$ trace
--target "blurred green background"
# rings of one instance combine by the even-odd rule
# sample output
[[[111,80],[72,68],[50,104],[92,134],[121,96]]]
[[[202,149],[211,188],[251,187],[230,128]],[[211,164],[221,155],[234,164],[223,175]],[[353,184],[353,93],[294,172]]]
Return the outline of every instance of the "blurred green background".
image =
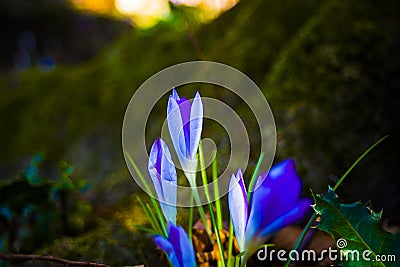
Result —
[[[357,157],[379,138],[389,134],[387,139],[366,158],[345,181],[337,193],[346,201],[371,201],[375,210],[383,210],[383,217],[391,224],[399,224],[400,218],[399,122],[400,108],[398,94],[400,87],[400,3],[396,1],[291,1],[242,0],[235,5],[235,1],[219,1],[226,4],[225,10],[214,9],[202,2],[196,8],[164,2],[168,9],[157,15],[121,9],[122,1],[22,1],[0,0],[0,123],[0,252],[50,253],[65,258],[99,261],[114,265],[152,264],[154,244],[133,226],[147,223],[136,201],[136,195],[144,196],[130,176],[123,158],[121,142],[122,119],[129,101],[138,86],[156,72],[174,64],[194,60],[209,60],[228,64],[247,74],[263,91],[275,116],[278,135],[276,160],[292,157],[296,160],[308,194],[310,187],[315,192],[323,192],[341,176]],[[243,116],[248,131],[257,133],[257,126],[244,103],[224,90],[210,87],[200,93],[226,101]],[[225,137],[211,127],[204,127],[203,136],[213,138],[223,149]],[[149,129],[148,145],[159,134],[162,117],[154,120]],[[250,141],[253,148],[250,167],[257,161],[258,137]],[[165,114],[164,102],[159,104],[160,114]],[[184,223],[186,210],[182,213],[180,220]]]

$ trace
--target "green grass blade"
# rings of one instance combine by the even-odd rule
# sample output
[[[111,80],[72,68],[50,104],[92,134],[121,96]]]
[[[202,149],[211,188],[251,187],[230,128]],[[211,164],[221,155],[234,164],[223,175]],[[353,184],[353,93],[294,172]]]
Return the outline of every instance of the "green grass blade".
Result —
[[[145,205],[150,215],[155,222],[157,222],[157,218],[155,216],[153,211],[148,203],[145,204]],[[159,223],[157,223],[158,228],[160,233],[164,233],[162,229],[161,228]]]
[[[347,176],[358,164],[362,159],[364,159],[367,154],[378,145],[388,137],[388,134],[377,141],[371,146],[358,158],[357,159],[343,175],[335,185],[333,188],[333,191],[335,191],[340,185]]]
[[[195,202],[196,202],[198,211],[201,219],[202,221],[207,234],[209,237],[211,244],[214,244],[214,240],[213,240],[211,228],[209,227],[205,213],[202,205],[200,199],[199,194],[197,190],[197,187],[192,187],[192,190]],[[199,149],[198,158],[200,158],[200,165],[203,166],[205,165],[204,162],[203,152],[201,142],[201,140],[199,144]],[[207,184],[207,180],[206,171],[204,167],[200,167],[202,168],[201,172],[203,185],[205,181]],[[207,189],[208,188],[204,189],[207,190]],[[208,196],[208,194],[205,195]]]
[[[217,181],[218,177],[217,164],[217,159],[215,153],[214,154],[214,160],[212,164],[212,171],[214,186],[215,200],[216,198],[215,204],[218,230],[222,230],[223,228],[223,220],[221,204],[219,194],[219,189]]]
[[[216,237],[216,239],[220,256],[221,260],[221,265],[224,267],[225,267],[225,263],[224,250],[219,233],[219,232],[215,218],[212,204],[210,203],[208,203],[210,215],[212,223]]]
[[[240,265],[240,258],[241,260],[240,256],[236,256],[235,261],[235,267],[239,267]]]
[[[188,233],[189,239],[192,240],[192,236],[193,222],[193,195],[191,195],[191,198],[189,210],[189,218]]]
[[[154,230],[155,231],[159,233],[163,233],[159,225],[156,220],[152,219],[154,218],[154,214],[152,217],[149,213],[149,212],[146,207],[138,195],[137,198],[137,199],[141,207],[145,213],[147,218],[149,219],[151,225]]]
[[[232,259],[233,241],[233,225],[231,220],[230,219],[229,226],[229,235],[228,244],[227,261],[227,267],[232,267],[233,263]]]
[[[209,198],[208,183],[206,169],[205,164],[203,151],[202,146],[202,142],[200,142],[199,145],[199,155],[201,171],[201,175],[202,181],[204,188],[205,194],[208,201],[209,201],[210,197]]]
[[[140,170],[130,155],[127,151],[125,151],[126,157],[127,155],[128,160],[133,167],[139,178],[143,184],[147,192],[152,192],[152,191],[149,184],[147,182]],[[156,201],[151,195],[150,198],[150,199],[155,210],[157,214],[158,218],[160,224],[165,237],[169,236],[168,235],[163,217],[162,212],[161,212],[157,202]]]
[[[139,230],[147,233],[153,235],[159,234],[161,233],[150,228],[144,227],[146,226],[138,225],[134,225],[135,228]]]
[[[261,165],[262,161],[264,157],[264,152],[261,153],[255,168],[252,175],[250,183],[248,188],[247,195],[248,201],[250,201],[251,194],[254,188],[255,182],[256,182],[259,169],[259,168]]]
[[[215,219],[213,208],[212,204],[211,203],[207,185],[208,183],[207,175],[205,165],[204,156],[201,141],[199,144],[199,155],[201,171],[202,179],[205,190],[205,194],[207,199],[210,215],[212,224],[215,234],[219,252],[221,259],[221,263],[223,267],[225,267],[225,264],[224,251],[220,237],[217,223]]]

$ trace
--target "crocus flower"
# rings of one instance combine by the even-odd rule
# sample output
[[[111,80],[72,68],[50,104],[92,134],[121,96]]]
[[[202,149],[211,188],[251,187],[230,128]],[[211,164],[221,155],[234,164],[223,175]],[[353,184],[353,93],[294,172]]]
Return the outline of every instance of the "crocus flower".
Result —
[[[241,171],[239,170],[236,176],[232,175],[230,186],[231,190],[228,196],[229,207],[239,247],[243,251],[250,251],[251,254],[254,249],[264,242],[270,235],[286,226],[301,220],[311,209],[312,201],[308,198],[300,199],[301,187],[301,181],[296,171],[294,160],[288,159],[272,167],[269,173],[262,174],[258,179],[255,186],[255,190],[252,194],[249,208],[251,212],[248,212],[247,196]]]
[[[176,216],[177,186],[177,174],[174,166],[172,162],[171,155],[167,146],[165,142],[159,137],[153,144],[151,148],[149,157],[148,166],[148,170],[155,188],[162,210],[167,221],[174,223],[176,222]]]
[[[160,235],[154,235],[153,239],[157,246],[161,248],[166,254],[168,256],[169,260],[174,267],[192,267],[196,266],[195,256],[193,246],[190,241],[188,236],[182,227],[176,226],[170,222],[168,225],[168,239]]]
[[[167,110],[167,118],[168,126],[172,141],[179,160],[185,174],[192,186],[195,186],[194,175],[197,166],[196,155],[201,135],[203,120],[203,105],[199,93],[197,92],[191,104],[186,98],[179,97],[175,89],[173,89],[172,94],[169,98]]]

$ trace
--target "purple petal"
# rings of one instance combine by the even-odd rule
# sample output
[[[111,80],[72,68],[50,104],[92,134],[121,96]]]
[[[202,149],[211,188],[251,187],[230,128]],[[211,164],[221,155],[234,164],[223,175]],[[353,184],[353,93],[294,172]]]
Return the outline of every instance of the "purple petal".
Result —
[[[200,141],[203,123],[203,105],[201,99],[200,94],[197,92],[194,99],[193,100],[190,113],[190,130],[189,135],[190,133],[189,142],[190,146],[189,147],[189,155],[191,160],[195,159],[198,148],[199,143]]]
[[[256,191],[254,191],[252,198],[253,198],[252,203],[254,203],[254,212],[263,214],[262,221],[259,226],[263,228],[279,216],[292,208],[297,202],[300,196],[301,190],[301,180],[296,171],[294,160],[288,159],[273,166],[268,174],[262,183]],[[264,178],[267,174],[263,174]],[[249,217],[252,217],[251,213]]]
[[[203,118],[203,106],[201,100],[200,95],[197,93],[193,101],[193,107],[187,99],[180,97],[174,88],[169,99],[167,110],[167,118],[168,126],[171,138],[180,163],[185,175],[188,179],[191,186],[195,186],[196,185],[194,173],[196,172],[197,164],[196,155],[201,134]]]
[[[160,138],[154,142],[150,152],[148,167],[149,173],[152,179],[163,212],[166,220],[174,223],[176,222],[176,218],[177,182],[177,176],[176,172],[175,167],[172,162],[171,155],[167,146],[165,142]]]
[[[253,193],[251,199],[251,203],[250,212],[245,233],[245,239],[247,243],[255,237],[261,229],[263,223],[268,215],[268,206],[263,202],[267,202],[267,199],[271,192],[271,189],[260,186]]]
[[[190,121],[191,104],[188,100],[184,98],[180,98],[180,100],[176,102],[179,106],[180,112],[183,128],[183,130],[185,138],[185,145],[186,143],[185,151],[183,151],[186,158],[189,158],[190,148]]]
[[[248,215],[248,205],[246,189],[245,187],[241,170],[239,169],[236,176],[233,174],[230,181],[228,197],[229,210],[234,227],[235,231],[235,235],[239,245],[241,251],[245,251],[244,243],[245,233]]]
[[[161,138],[160,141],[162,149],[161,174],[161,182],[163,190],[163,195],[164,193],[163,199],[165,203],[160,202],[162,210],[163,210],[166,220],[173,223],[176,223],[176,216],[177,212],[176,208],[177,196],[177,175],[175,167],[172,161],[170,152],[165,142]]]
[[[263,239],[269,235],[270,234],[289,225],[297,222],[301,220],[311,211],[311,207],[312,203],[311,199],[306,198],[301,200],[300,200],[292,209],[287,212],[283,214],[268,225],[268,227],[264,228],[259,235],[259,238]]]
[[[181,165],[185,165],[184,164],[186,157],[186,148],[185,133],[183,129],[183,125],[182,121],[181,112],[177,101],[174,96],[170,96],[169,99],[167,109],[167,117],[168,127],[173,144]]]
[[[182,128],[183,128],[183,132],[185,141],[185,146],[181,147],[181,151],[187,159],[189,157],[190,149],[189,151],[190,141],[190,121],[191,105],[189,101],[186,98],[180,97],[179,96],[175,89],[173,89],[172,96],[172,97],[176,102],[177,106],[179,107],[180,119],[183,127],[179,129],[181,132]]]
[[[167,239],[162,236],[158,235],[154,235],[153,239],[154,243],[164,251],[167,255],[171,263],[174,267],[181,267],[181,266],[176,255],[175,250],[173,246]]]
[[[180,100],[180,98],[178,94],[175,89],[174,87],[172,90],[172,96],[176,101]]]
[[[163,196],[164,196],[161,183],[161,158],[162,154],[161,149],[161,139],[157,139],[153,144],[150,151],[148,165],[148,170],[152,180],[154,186],[158,197],[159,199],[163,200]]]
[[[181,266],[186,267],[192,267],[196,266],[196,264],[193,246],[188,237],[188,236],[182,227],[176,226],[172,224],[168,224],[169,240],[171,243],[175,250],[176,256]]]
[[[301,182],[300,178],[297,174],[295,167],[295,163],[292,159],[288,159],[273,166],[268,174],[264,174],[258,178],[257,184],[258,188],[252,194],[251,206],[247,229],[246,230],[246,241],[258,235],[263,231],[268,228],[270,224],[283,214],[287,213],[294,208],[299,200],[301,189]],[[261,179],[265,177],[263,181]]]

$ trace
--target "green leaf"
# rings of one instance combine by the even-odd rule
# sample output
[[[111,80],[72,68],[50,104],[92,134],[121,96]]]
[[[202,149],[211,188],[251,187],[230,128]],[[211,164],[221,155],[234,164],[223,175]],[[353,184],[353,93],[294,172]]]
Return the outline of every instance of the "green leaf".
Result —
[[[384,231],[381,227],[381,213],[375,213],[369,205],[365,205],[359,202],[348,204],[342,204],[333,190],[329,188],[328,193],[314,196],[315,200],[314,210],[321,216],[321,222],[318,226],[318,228],[332,235],[341,249],[341,255],[339,256],[342,266],[395,266],[400,258],[400,234],[394,234]],[[387,261],[378,261],[377,256],[381,258],[386,257]],[[393,254],[395,258],[388,259]],[[344,242],[339,244],[339,239]],[[357,253],[360,257],[357,261]],[[370,252],[363,252],[368,250]]]
[[[26,180],[32,185],[40,185],[44,183],[45,182],[43,178],[39,175],[38,170],[40,164],[42,160],[42,156],[40,155],[36,155],[31,161],[27,168],[26,168],[24,172]]]

